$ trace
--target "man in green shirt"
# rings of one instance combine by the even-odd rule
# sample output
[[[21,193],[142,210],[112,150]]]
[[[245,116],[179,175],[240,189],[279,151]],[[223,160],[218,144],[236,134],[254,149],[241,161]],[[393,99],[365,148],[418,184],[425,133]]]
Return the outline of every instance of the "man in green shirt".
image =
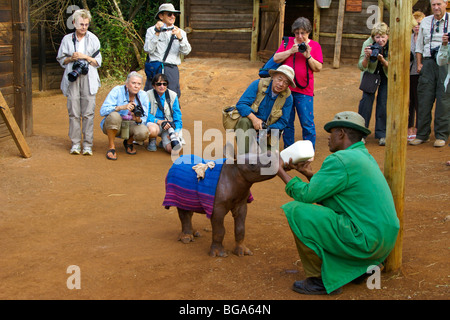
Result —
[[[309,161],[297,164],[280,162],[278,176],[286,183],[285,192],[295,200],[282,206],[294,236],[307,279],[294,282],[293,291],[305,294],[332,294],[342,292],[342,286],[359,277],[385,260],[394,246],[399,228],[399,223],[390,189],[376,161],[370,154],[361,139],[371,133],[365,126],[364,119],[358,113],[346,111],[337,114],[332,121],[327,123],[324,128],[329,134],[329,148],[332,153],[324,161],[319,171],[313,175]],[[285,170],[295,169],[306,177],[310,182],[304,182],[297,177],[291,177]]]

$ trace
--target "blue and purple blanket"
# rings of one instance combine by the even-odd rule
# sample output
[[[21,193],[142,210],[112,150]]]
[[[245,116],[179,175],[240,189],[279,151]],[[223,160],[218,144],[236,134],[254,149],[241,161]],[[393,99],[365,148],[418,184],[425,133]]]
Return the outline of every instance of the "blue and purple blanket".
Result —
[[[222,167],[227,159],[210,160],[206,160],[195,155],[182,155],[177,159],[169,170],[165,180],[166,188],[166,194],[162,205],[167,209],[172,206],[182,209],[199,213],[205,213],[209,219],[212,215],[217,184],[221,173]],[[215,161],[215,165],[213,169],[207,168],[204,179],[198,179],[197,174],[192,167],[200,163],[206,164],[211,161]],[[248,202],[252,202],[253,198],[250,193]]]

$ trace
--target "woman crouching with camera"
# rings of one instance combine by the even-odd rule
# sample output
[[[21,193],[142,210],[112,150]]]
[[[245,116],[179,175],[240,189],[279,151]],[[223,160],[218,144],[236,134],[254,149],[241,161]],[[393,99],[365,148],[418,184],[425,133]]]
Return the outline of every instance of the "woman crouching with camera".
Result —
[[[58,52],[57,59],[60,64],[65,70],[61,84],[61,89],[64,95],[68,98],[67,102],[67,106],[69,117],[69,137],[72,143],[70,153],[75,154],[92,155],[95,103],[95,99],[100,83],[100,79],[97,70],[100,66],[102,61],[102,57],[100,53],[100,43],[97,37],[92,33],[88,31],[91,18],[89,11],[83,9],[75,11],[73,15],[73,23],[75,28],[75,32],[67,35],[63,38]],[[81,149],[81,142],[83,146],[83,152]]]
[[[386,139],[386,110],[388,85],[387,81],[388,69],[388,48],[389,28],[386,23],[376,23],[371,32],[371,37],[366,40],[363,44],[361,54],[359,59],[358,66],[361,71],[361,77],[362,81],[360,89],[364,92],[358,108],[358,112],[365,120],[365,126],[368,128],[370,122],[375,94],[378,89],[375,117],[375,139],[379,139],[379,145],[384,147]],[[379,74],[380,78],[379,85],[373,92],[367,92],[372,90],[365,90],[363,84],[364,80],[363,76],[364,72],[375,74]]]
[[[159,73],[161,74],[156,74],[152,80],[152,89],[147,92],[149,100],[149,114],[147,120],[147,125],[149,132],[149,143],[147,149],[149,151],[157,151],[156,137],[161,137],[160,147],[164,148],[166,152],[171,153],[172,150],[177,151],[181,148],[179,134],[182,129],[182,116],[178,98],[176,93],[168,88],[169,83],[166,75]]]

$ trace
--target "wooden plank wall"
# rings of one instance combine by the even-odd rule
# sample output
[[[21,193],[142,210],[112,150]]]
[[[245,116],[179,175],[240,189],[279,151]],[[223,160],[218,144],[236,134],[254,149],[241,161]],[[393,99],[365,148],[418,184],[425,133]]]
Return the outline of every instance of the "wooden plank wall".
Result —
[[[50,90],[59,89],[64,70],[56,60],[57,52],[64,34],[52,34],[50,37],[48,30],[44,29],[42,42],[44,46],[43,51],[45,59],[40,58],[40,42],[39,31],[41,33],[40,26],[35,26],[31,31],[31,41],[32,63],[32,90]],[[44,78],[40,80],[39,68],[41,63],[44,68],[42,76]]]
[[[15,111],[13,78],[14,76],[13,63],[12,64],[13,57],[12,21],[11,10],[11,0],[0,0],[0,89],[13,115]],[[0,138],[9,136],[9,132],[1,117],[0,118]]]
[[[29,19],[29,9],[27,0],[0,0],[0,89],[23,135],[28,136],[32,134],[33,125],[32,116],[31,63]],[[0,119],[0,138],[11,138],[10,133],[2,119]]]
[[[373,11],[368,11],[369,6],[378,6],[378,0],[374,0],[370,1],[362,1],[362,12],[345,12],[343,24],[343,34],[360,35],[361,39],[350,38],[345,36],[342,38],[341,55],[341,62],[346,63],[354,63],[358,60],[363,42],[370,36],[371,29],[367,28],[367,21],[372,19]],[[336,33],[338,14],[339,1],[337,0],[331,2],[331,7],[327,9],[320,9],[320,34],[319,43],[321,44],[325,61],[332,62],[334,57],[335,37],[333,36],[325,36],[322,34],[332,34]],[[383,11],[383,21],[389,24],[389,13],[385,8]]]
[[[253,0],[230,0],[226,1],[214,0],[187,0],[185,3],[185,24],[192,50],[188,57],[217,57],[244,58],[249,59],[251,51],[251,32],[253,17]]]

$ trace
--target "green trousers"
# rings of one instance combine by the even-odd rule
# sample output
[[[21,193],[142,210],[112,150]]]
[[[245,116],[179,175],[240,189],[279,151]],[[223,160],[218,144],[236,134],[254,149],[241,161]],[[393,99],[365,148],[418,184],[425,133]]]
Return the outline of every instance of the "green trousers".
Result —
[[[300,241],[297,236],[293,232],[293,234],[297,248],[305,273],[307,277],[316,277],[321,278],[321,269],[322,261],[316,253],[311,249]]]
[[[265,153],[269,147],[272,152],[278,150],[279,144],[279,136],[275,143],[272,142],[272,139],[269,135],[267,138],[267,143],[262,143],[262,131],[260,131],[259,136],[260,143],[257,142],[257,131],[249,131],[250,129],[254,129],[252,121],[247,117],[241,117],[238,121],[235,127],[236,136],[237,142],[237,150],[238,154],[243,154],[248,153],[252,150],[256,154],[259,150],[261,153]],[[259,145],[260,150],[256,149]]]

